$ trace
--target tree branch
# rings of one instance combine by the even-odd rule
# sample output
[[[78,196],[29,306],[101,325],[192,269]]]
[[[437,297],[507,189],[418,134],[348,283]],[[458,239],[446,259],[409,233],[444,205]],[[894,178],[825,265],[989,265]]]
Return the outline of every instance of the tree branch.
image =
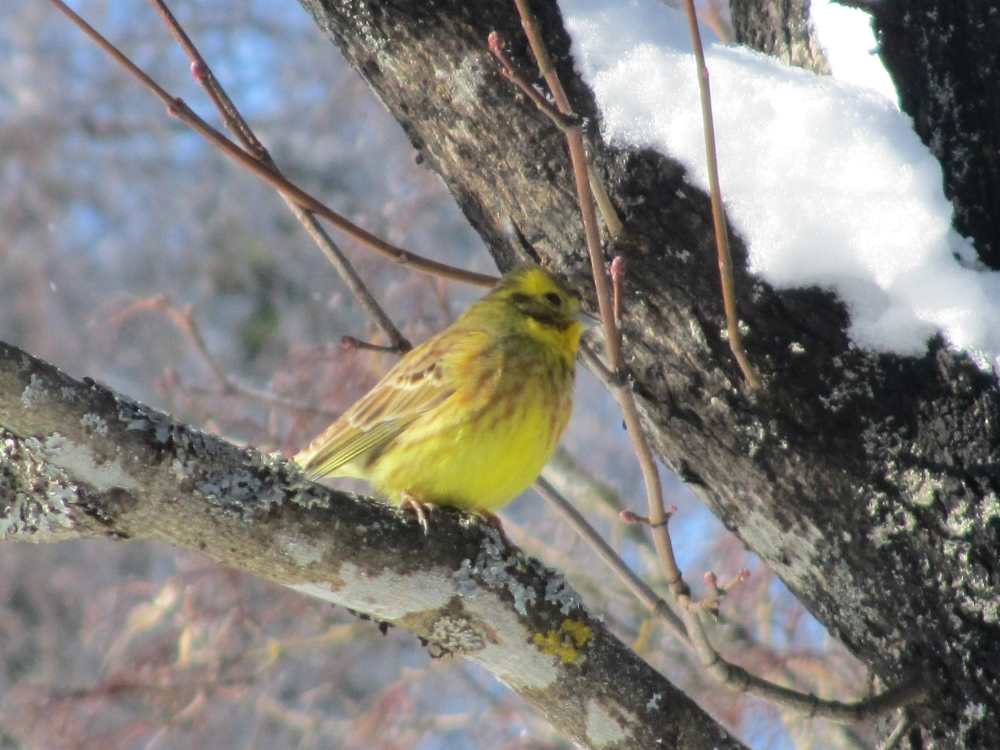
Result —
[[[742,748],[674,686],[628,649],[585,609],[561,576],[502,543],[498,535],[473,516],[446,511],[436,514],[431,539],[401,513],[387,505],[306,482],[293,464],[275,455],[266,456],[188,427],[89,380],[81,383],[10,345],[0,344],[0,539],[45,542],[87,537],[155,540],[199,551],[221,563],[411,631],[427,641],[432,656],[460,655],[478,662],[539,710],[566,736],[588,748]]]

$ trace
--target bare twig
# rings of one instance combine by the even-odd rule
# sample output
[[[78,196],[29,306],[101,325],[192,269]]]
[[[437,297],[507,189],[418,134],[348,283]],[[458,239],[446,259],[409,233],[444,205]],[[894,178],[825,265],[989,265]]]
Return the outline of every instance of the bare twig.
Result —
[[[702,113],[707,165],[709,176],[710,195],[724,307],[726,316],[729,345],[750,388],[757,391],[761,386],[759,377],[750,363],[745,351],[740,330],[727,228],[720,190],[709,80],[693,0],[684,0],[697,70]]]
[[[909,728],[911,724],[911,717],[909,712],[905,708],[900,711],[899,719],[891,732],[879,746],[878,750],[894,750]]]
[[[500,73],[509,81],[515,85],[529,98],[539,111],[543,113],[564,133],[574,128],[578,128],[579,124],[576,118],[562,112],[551,104],[539,91],[515,71],[512,63],[503,48],[503,40],[497,32],[491,32],[487,40],[489,49],[500,64]]]
[[[536,58],[539,70],[551,92],[560,112],[564,114],[572,114],[572,108],[547,49],[543,42],[537,21],[527,5],[527,0],[514,0],[516,5],[526,37]],[[616,210],[612,204],[602,181],[588,163],[588,179],[602,217],[611,237],[616,240],[624,233],[624,227]]]
[[[557,509],[577,533],[586,540],[600,557],[613,571],[640,602],[663,619],[676,637],[684,642],[689,641],[683,623],[666,602],[655,593],[642,579],[638,577],[569,501],[565,499],[547,479],[540,477],[535,482],[535,489]]]
[[[503,50],[503,41],[498,33],[492,32],[488,39],[489,48],[500,64],[501,74],[527,95],[531,101],[561,129],[567,140],[579,197],[586,194],[587,202],[580,201],[580,205],[588,248],[597,248],[591,255],[592,274],[597,287],[599,308],[611,362],[616,363],[620,358],[620,346],[611,308],[607,274],[601,254],[601,244],[587,175],[585,150],[578,120],[574,115],[562,113],[554,109],[514,67]],[[522,24],[527,24],[522,15]]]
[[[163,0],[150,0],[171,33],[191,61],[191,71],[196,80],[200,83],[214,103],[227,128],[238,138],[248,152],[277,174],[282,174],[271,156],[234,104],[193,42],[171,12]],[[316,219],[285,194],[278,192],[293,214],[334,267],[356,300],[369,314],[391,342],[391,348],[401,353],[413,348],[372,295],[344,254]]]
[[[319,215],[366,247],[416,271],[484,287],[492,287],[496,281],[494,277],[461,269],[420,256],[388,243],[351,222],[241,148],[198,116],[182,99],[172,96],[117,48],[100,34],[61,0],[49,0],[55,7],[153,94],[163,101],[169,113],[188,126],[231,158],[286,195],[302,208]]]
[[[623,297],[623,288],[625,273],[625,260],[624,256],[618,255],[612,261],[610,267],[610,272],[612,283],[612,304],[614,319],[619,328],[621,324],[622,301]]]
[[[580,348],[581,356],[595,375],[610,392],[622,379],[610,370],[601,358],[596,352],[589,342],[583,341]]]
[[[615,489],[592,472],[564,446],[560,445],[546,465],[545,473],[556,488],[564,494],[584,499],[584,504],[603,515],[609,521],[617,518],[624,505],[619,493]],[[643,535],[636,533],[634,537],[638,542]]]
[[[687,588],[680,575],[669,540],[662,525],[665,519],[659,475],[630,390],[624,383],[620,333],[615,321],[607,272],[603,258],[586,168],[586,160],[579,126],[569,124],[564,128],[574,173],[579,202],[597,295],[599,309],[610,365],[611,390],[622,410],[629,436],[640,462],[650,505],[650,521],[661,533],[653,533],[659,557],[664,561],[666,579],[677,596],[687,596]],[[505,77],[514,82],[523,90],[532,88],[512,66],[506,56],[496,55],[501,43],[497,34],[490,34],[490,47],[503,67]],[[537,58],[549,59],[537,34],[532,49]],[[525,21],[523,14],[528,11],[522,0],[515,0],[522,15],[522,24],[528,27],[535,21]]]
[[[181,308],[175,307],[166,294],[158,294],[151,297],[137,300],[113,315],[108,321],[116,327],[138,312],[158,312],[164,314],[188,340],[213,374],[223,395],[236,394],[267,404],[303,414],[310,414],[333,418],[337,415],[304,402],[299,401],[265,390],[241,383],[228,374],[217,359],[209,350],[202,335],[191,305]]]
[[[352,336],[343,336],[340,341],[340,348],[344,351],[350,351],[363,350],[380,352],[385,353],[400,353],[396,347],[376,344],[358,339]]]
[[[677,506],[671,506],[664,509],[664,520],[658,523],[654,523],[649,517],[638,514],[628,509],[622,510],[619,515],[620,521],[628,525],[637,525],[651,527],[666,525],[669,520],[677,511]]]

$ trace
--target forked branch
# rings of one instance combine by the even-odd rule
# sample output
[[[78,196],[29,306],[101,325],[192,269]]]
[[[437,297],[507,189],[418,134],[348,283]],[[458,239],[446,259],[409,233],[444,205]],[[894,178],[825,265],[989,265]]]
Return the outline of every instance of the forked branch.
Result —
[[[169,9],[164,0],[150,0],[168,29],[190,60],[192,75],[202,86],[213,102],[225,125],[239,140],[246,151],[277,174],[282,174],[267,149],[259,139],[231,99],[194,43]],[[319,222],[284,193],[278,191],[287,206],[337,272],[356,300],[367,312],[390,341],[389,350],[401,353],[410,350],[411,344],[399,330],[368,289],[347,258]]]
[[[246,151],[203,120],[181,99],[170,94],[61,0],[49,0],[52,4],[133,77],[165,104],[169,113],[188,126],[232,159],[278,190],[303,209],[319,215],[369,249],[383,255],[398,264],[407,266],[417,271],[483,287],[492,287],[496,281],[494,277],[461,269],[420,256],[385,241],[349,221],[304,190]]]

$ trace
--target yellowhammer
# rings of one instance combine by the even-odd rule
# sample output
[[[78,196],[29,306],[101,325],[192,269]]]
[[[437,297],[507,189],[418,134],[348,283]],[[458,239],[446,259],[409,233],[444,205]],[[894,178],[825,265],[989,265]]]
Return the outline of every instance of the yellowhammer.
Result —
[[[392,502],[412,507],[427,531],[421,505],[447,505],[490,514],[531,484],[553,452],[571,414],[575,356],[583,327],[578,320],[580,302],[543,270],[532,267],[509,272],[492,291],[469,307],[453,324],[405,355],[371,390],[344,413],[295,458],[309,478],[350,477],[365,479]]]

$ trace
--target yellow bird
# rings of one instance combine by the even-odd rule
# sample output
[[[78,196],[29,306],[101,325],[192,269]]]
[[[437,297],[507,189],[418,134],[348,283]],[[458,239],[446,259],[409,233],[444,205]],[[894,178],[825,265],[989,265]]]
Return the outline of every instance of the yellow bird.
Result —
[[[406,354],[368,393],[348,409],[295,458],[309,478],[348,477],[364,479],[392,502],[414,509],[426,532],[427,526],[422,506],[446,505],[478,512],[489,518],[493,511],[514,498],[534,481],[554,450],[571,414],[575,358],[582,330],[579,300],[541,268],[531,267],[508,272],[491,292],[470,306],[453,324]]]

